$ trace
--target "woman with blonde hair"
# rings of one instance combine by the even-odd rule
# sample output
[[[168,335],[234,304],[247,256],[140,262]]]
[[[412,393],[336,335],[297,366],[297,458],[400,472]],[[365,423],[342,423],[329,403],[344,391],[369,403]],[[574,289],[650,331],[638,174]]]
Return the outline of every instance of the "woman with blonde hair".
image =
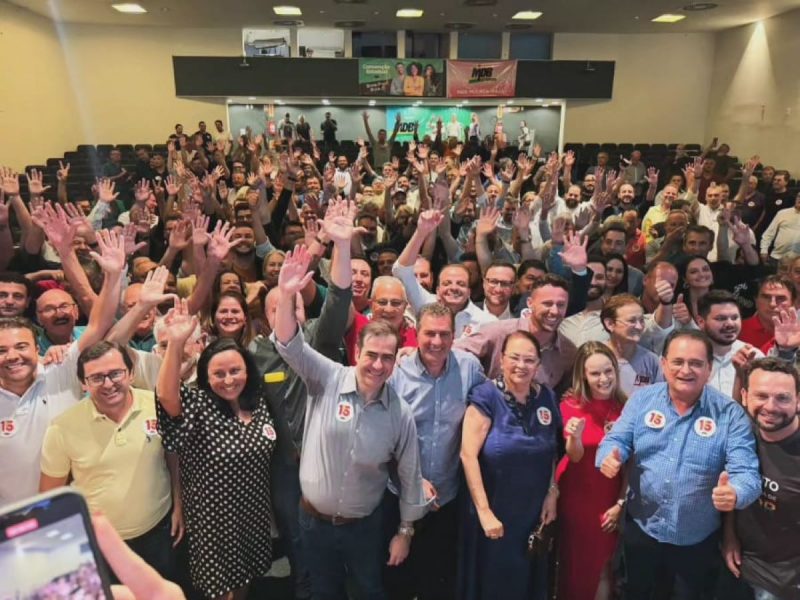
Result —
[[[613,589],[610,563],[617,545],[617,531],[625,501],[627,485],[623,474],[609,480],[595,468],[595,454],[601,441],[619,417],[626,397],[620,388],[619,365],[613,352],[603,343],[591,341],[580,346],[576,355],[571,388],[560,404],[566,443],[566,455],[559,463],[556,474],[560,492],[558,510],[560,517],[559,572],[559,597],[571,600],[608,600]]]

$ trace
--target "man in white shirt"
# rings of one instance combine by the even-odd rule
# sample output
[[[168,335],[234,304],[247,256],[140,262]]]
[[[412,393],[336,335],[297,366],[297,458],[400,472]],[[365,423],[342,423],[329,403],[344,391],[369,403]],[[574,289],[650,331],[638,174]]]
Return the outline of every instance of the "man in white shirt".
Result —
[[[734,356],[741,348],[746,347],[755,354],[754,358],[759,358],[764,356],[761,351],[738,339],[742,327],[740,310],[735,297],[729,292],[725,290],[711,290],[698,301],[698,313],[696,317],[697,326],[711,339],[714,355],[711,374],[708,384],[723,393],[732,397],[736,372],[732,360]]]
[[[796,197],[794,207],[779,210],[763,235],[761,241],[761,253],[762,260],[766,261],[768,257],[777,260],[790,253],[800,254],[800,191]],[[772,245],[772,253],[769,252]]]

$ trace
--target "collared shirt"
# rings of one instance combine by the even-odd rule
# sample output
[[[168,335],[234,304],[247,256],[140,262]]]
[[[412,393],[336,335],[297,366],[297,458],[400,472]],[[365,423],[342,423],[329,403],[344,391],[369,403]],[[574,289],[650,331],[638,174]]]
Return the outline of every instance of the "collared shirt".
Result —
[[[437,491],[439,504],[443,505],[454,499],[458,493],[461,440],[461,425],[466,407],[467,396],[471,389],[485,380],[480,363],[471,353],[452,349],[447,359],[443,373],[436,378],[430,374],[420,359],[418,351],[401,359],[389,381],[400,397],[408,403],[413,412],[419,443],[422,476],[433,484]]]
[[[645,533],[660,542],[683,546],[697,544],[720,527],[720,514],[712,505],[712,492],[722,471],[727,471],[737,496],[736,509],[742,509],[756,500],[761,492],[761,481],[750,420],[741,406],[713,388],[706,386],[696,404],[682,416],[678,414],[669,396],[667,383],[660,383],[638,390],[628,400],[619,419],[601,443],[597,451],[595,464],[598,468],[614,447],[619,449],[623,463],[633,456],[629,477],[629,514]]]
[[[632,395],[635,390],[664,380],[658,356],[638,344],[633,355],[630,359],[618,357],[619,369],[619,381],[620,389],[628,396]]]
[[[305,381],[308,392],[304,437],[300,466],[300,484],[304,496],[320,513],[349,518],[360,518],[370,515],[380,503],[389,480],[389,464],[395,463],[399,479],[401,520],[414,521],[424,516],[427,509],[422,486],[416,428],[412,412],[408,404],[400,399],[390,384],[384,385],[375,401],[366,404],[356,388],[355,367],[345,367],[326,358],[308,346],[299,331],[287,345],[281,344],[273,335],[271,339],[286,362]]]
[[[719,356],[715,354],[712,366],[712,371],[708,383],[711,386],[727,396],[732,397],[736,372],[732,360],[733,356],[743,347],[748,344],[740,340],[735,340],[726,354]],[[765,355],[759,349],[754,348],[755,354],[755,358],[760,358]]]
[[[603,327],[599,310],[585,310],[564,319],[559,327],[559,334],[571,341],[576,348],[589,341],[607,342],[610,338],[608,331]],[[665,339],[674,328],[674,322],[667,328],[661,328],[652,313],[647,313],[645,317],[645,328],[639,343],[640,346],[657,354],[661,353]]]
[[[766,329],[756,313],[751,317],[743,320],[739,339],[758,348],[762,349],[770,344],[774,339],[774,331],[771,332]]]
[[[40,476],[40,460],[42,441],[50,421],[78,402],[82,395],[80,383],[76,375],[76,367],[79,353],[77,344],[72,344],[63,363],[38,367],[33,383],[23,395],[19,396],[0,387],[0,506],[34,495],[38,492]]]
[[[454,347],[458,349],[468,351],[477,356],[483,366],[487,377],[494,379],[501,373],[500,364],[503,342],[508,335],[519,330],[528,331],[530,326],[529,319],[524,316],[517,319],[500,321],[482,326],[478,331],[456,341]],[[535,381],[554,389],[570,371],[576,352],[576,348],[570,340],[557,333],[554,341],[551,345],[541,348],[541,361],[536,374]]]
[[[44,356],[47,350],[55,344],[49,339],[45,330],[40,328],[37,338],[37,345],[40,356]],[[85,326],[74,326],[69,343],[76,341],[82,336],[86,328]]]
[[[418,313],[421,308],[427,304],[438,302],[438,297],[424,289],[418,282],[414,274],[414,266],[404,266],[395,261],[392,270],[392,274],[399,279],[404,285],[409,302],[415,313]],[[455,315],[455,337],[459,338],[472,332],[485,323],[495,322],[497,318],[476,306],[472,301],[468,301],[465,307]]]
[[[356,313],[354,316],[353,324],[344,336],[345,347],[347,355],[348,364],[352,365],[356,365],[356,348],[360,331],[369,324],[372,318],[370,310],[368,315]],[[398,332],[400,336],[400,348],[416,348],[418,345],[416,328],[409,325],[404,318],[403,323]]]
[[[774,242],[773,250],[769,255],[776,260],[790,253],[800,253],[800,211],[792,207],[778,211],[761,238],[761,254],[767,254]]]
[[[171,507],[170,478],[157,425],[155,398],[151,391],[132,389],[132,406],[127,415],[118,424],[99,412],[91,398],[87,397],[54,419],[48,428],[42,446],[41,470],[45,475],[60,478],[72,475],[73,485],[83,493],[91,510],[104,512],[123,539],[131,539],[147,533],[163,519]]]

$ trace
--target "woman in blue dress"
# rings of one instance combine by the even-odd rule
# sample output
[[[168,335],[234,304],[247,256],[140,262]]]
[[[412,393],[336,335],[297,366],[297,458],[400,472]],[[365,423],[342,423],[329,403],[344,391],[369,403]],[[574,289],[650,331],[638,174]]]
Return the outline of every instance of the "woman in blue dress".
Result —
[[[532,562],[527,555],[527,537],[541,522],[548,523],[555,520],[558,490],[554,483],[554,469],[557,459],[562,422],[553,391],[534,382],[540,359],[539,343],[530,332],[521,330],[510,334],[503,343],[501,362],[502,373],[496,380],[483,383],[470,392],[463,427],[461,457],[471,498],[464,513],[462,525],[463,539],[459,578],[459,596],[465,600],[539,600],[545,598],[547,590],[545,561]]]

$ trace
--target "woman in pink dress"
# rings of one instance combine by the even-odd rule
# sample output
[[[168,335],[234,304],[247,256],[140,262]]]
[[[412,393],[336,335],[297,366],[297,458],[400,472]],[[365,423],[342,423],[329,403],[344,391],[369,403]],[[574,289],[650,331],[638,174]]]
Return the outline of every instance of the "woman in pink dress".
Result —
[[[582,345],[578,350],[573,371],[572,387],[560,404],[564,427],[567,453],[559,463],[556,475],[560,491],[558,511],[560,524],[559,551],[559,598],[563,600],[609,600],[613,586],[610,562],[617,546],[617,530],[624,505],[627,485],[622,475],[609,480],[595,468],[595,455],[600,442],[620,415],[625,397],[619,386],[619,367],[615,356],[605,344],[591,341]]]

